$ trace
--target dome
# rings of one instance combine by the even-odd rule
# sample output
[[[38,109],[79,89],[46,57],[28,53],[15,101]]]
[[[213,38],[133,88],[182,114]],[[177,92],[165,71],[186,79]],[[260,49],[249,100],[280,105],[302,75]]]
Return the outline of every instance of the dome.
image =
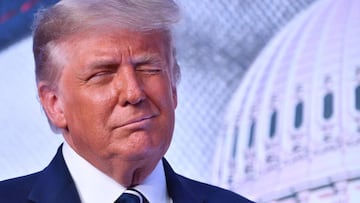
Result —
[[[299,15],[271,40],[249,69],[233,96],[229,105],[222,132],[219,138],[214,170],[214,183],[245,195],[259,202],[335,202],[360,202],[360,53],[360,0],[319,0]]]

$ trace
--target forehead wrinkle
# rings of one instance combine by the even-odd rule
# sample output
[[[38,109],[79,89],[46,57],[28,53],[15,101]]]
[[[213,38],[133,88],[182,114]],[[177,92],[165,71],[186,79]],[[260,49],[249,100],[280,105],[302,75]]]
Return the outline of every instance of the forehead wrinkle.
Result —
[[[87,63],[86,66],[87,67],[91,69],[98,68],[96,67],[101,67],[105,65],[110,65],[121,64],[121,57],[105,57],[98,59],[94,59],[94,60]]]
[[[122,55],[120,48],[116,46],[114,47],[109,47],[97,46],[97,48],[93,51],[91,51],[91,54],[94,56],[90,58],[90,60],[85,62],[85,66],[90,68],[94,68],[105,65],[116,64],[121,64],[123,56]]]
[[[158,52],[161,50],[153,49],[147,45],[141,44],[140,47],[136,47],[134,48],[130,43],[126,48],[126,52],[128,55],[128,63],[132,64],[133,65],[135,64],[147,62],[148,63],[159,63],[161,62],[163,57],[162,58],[161,53]],[[119,50],[119,51],[121,55],[121,50]]]

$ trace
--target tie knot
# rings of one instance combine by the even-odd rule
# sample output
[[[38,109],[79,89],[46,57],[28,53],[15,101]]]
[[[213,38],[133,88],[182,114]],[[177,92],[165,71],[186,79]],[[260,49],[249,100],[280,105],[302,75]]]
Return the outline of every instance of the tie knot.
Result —
[[[134,189],[127,189],[127,190],[123,192],[120,196],[115,202],[116,203],[148,203],[148,202],[144,196],[138,191]]]

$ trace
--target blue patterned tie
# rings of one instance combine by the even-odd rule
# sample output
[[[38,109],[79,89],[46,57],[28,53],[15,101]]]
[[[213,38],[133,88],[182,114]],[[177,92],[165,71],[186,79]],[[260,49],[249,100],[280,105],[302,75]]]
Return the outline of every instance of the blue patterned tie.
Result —
[[[127,189],[125,192],[120,195],[120,197],[113,203],[148,203],[147,199],[139,192],[137,190],[131,189]]]

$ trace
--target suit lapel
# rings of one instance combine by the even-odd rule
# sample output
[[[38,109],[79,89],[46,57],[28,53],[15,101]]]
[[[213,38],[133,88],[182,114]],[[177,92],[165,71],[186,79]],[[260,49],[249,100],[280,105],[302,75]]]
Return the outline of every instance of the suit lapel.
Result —
[[[71,203],[80,203],[80,199],[77,192],[75,185],[72,179],[69,171],[65,163],[62,153],[62,146],[58,149],[57,153],[51,162],[40,174],[38,179],[29,195],[28,199],[34,202],[39,203],[58,203],[62,202]]]
[[[174,203],[190,202],[195,203],[200,203],[205,202],[201,199],[191,191],[191,186],[187,183],[183,181],[178,174],[175,173],[168,162],[167,162],[165,158],[163,158],[163,163],[165,172],[167,187],[169,194],[169,195],[172,199]]]

